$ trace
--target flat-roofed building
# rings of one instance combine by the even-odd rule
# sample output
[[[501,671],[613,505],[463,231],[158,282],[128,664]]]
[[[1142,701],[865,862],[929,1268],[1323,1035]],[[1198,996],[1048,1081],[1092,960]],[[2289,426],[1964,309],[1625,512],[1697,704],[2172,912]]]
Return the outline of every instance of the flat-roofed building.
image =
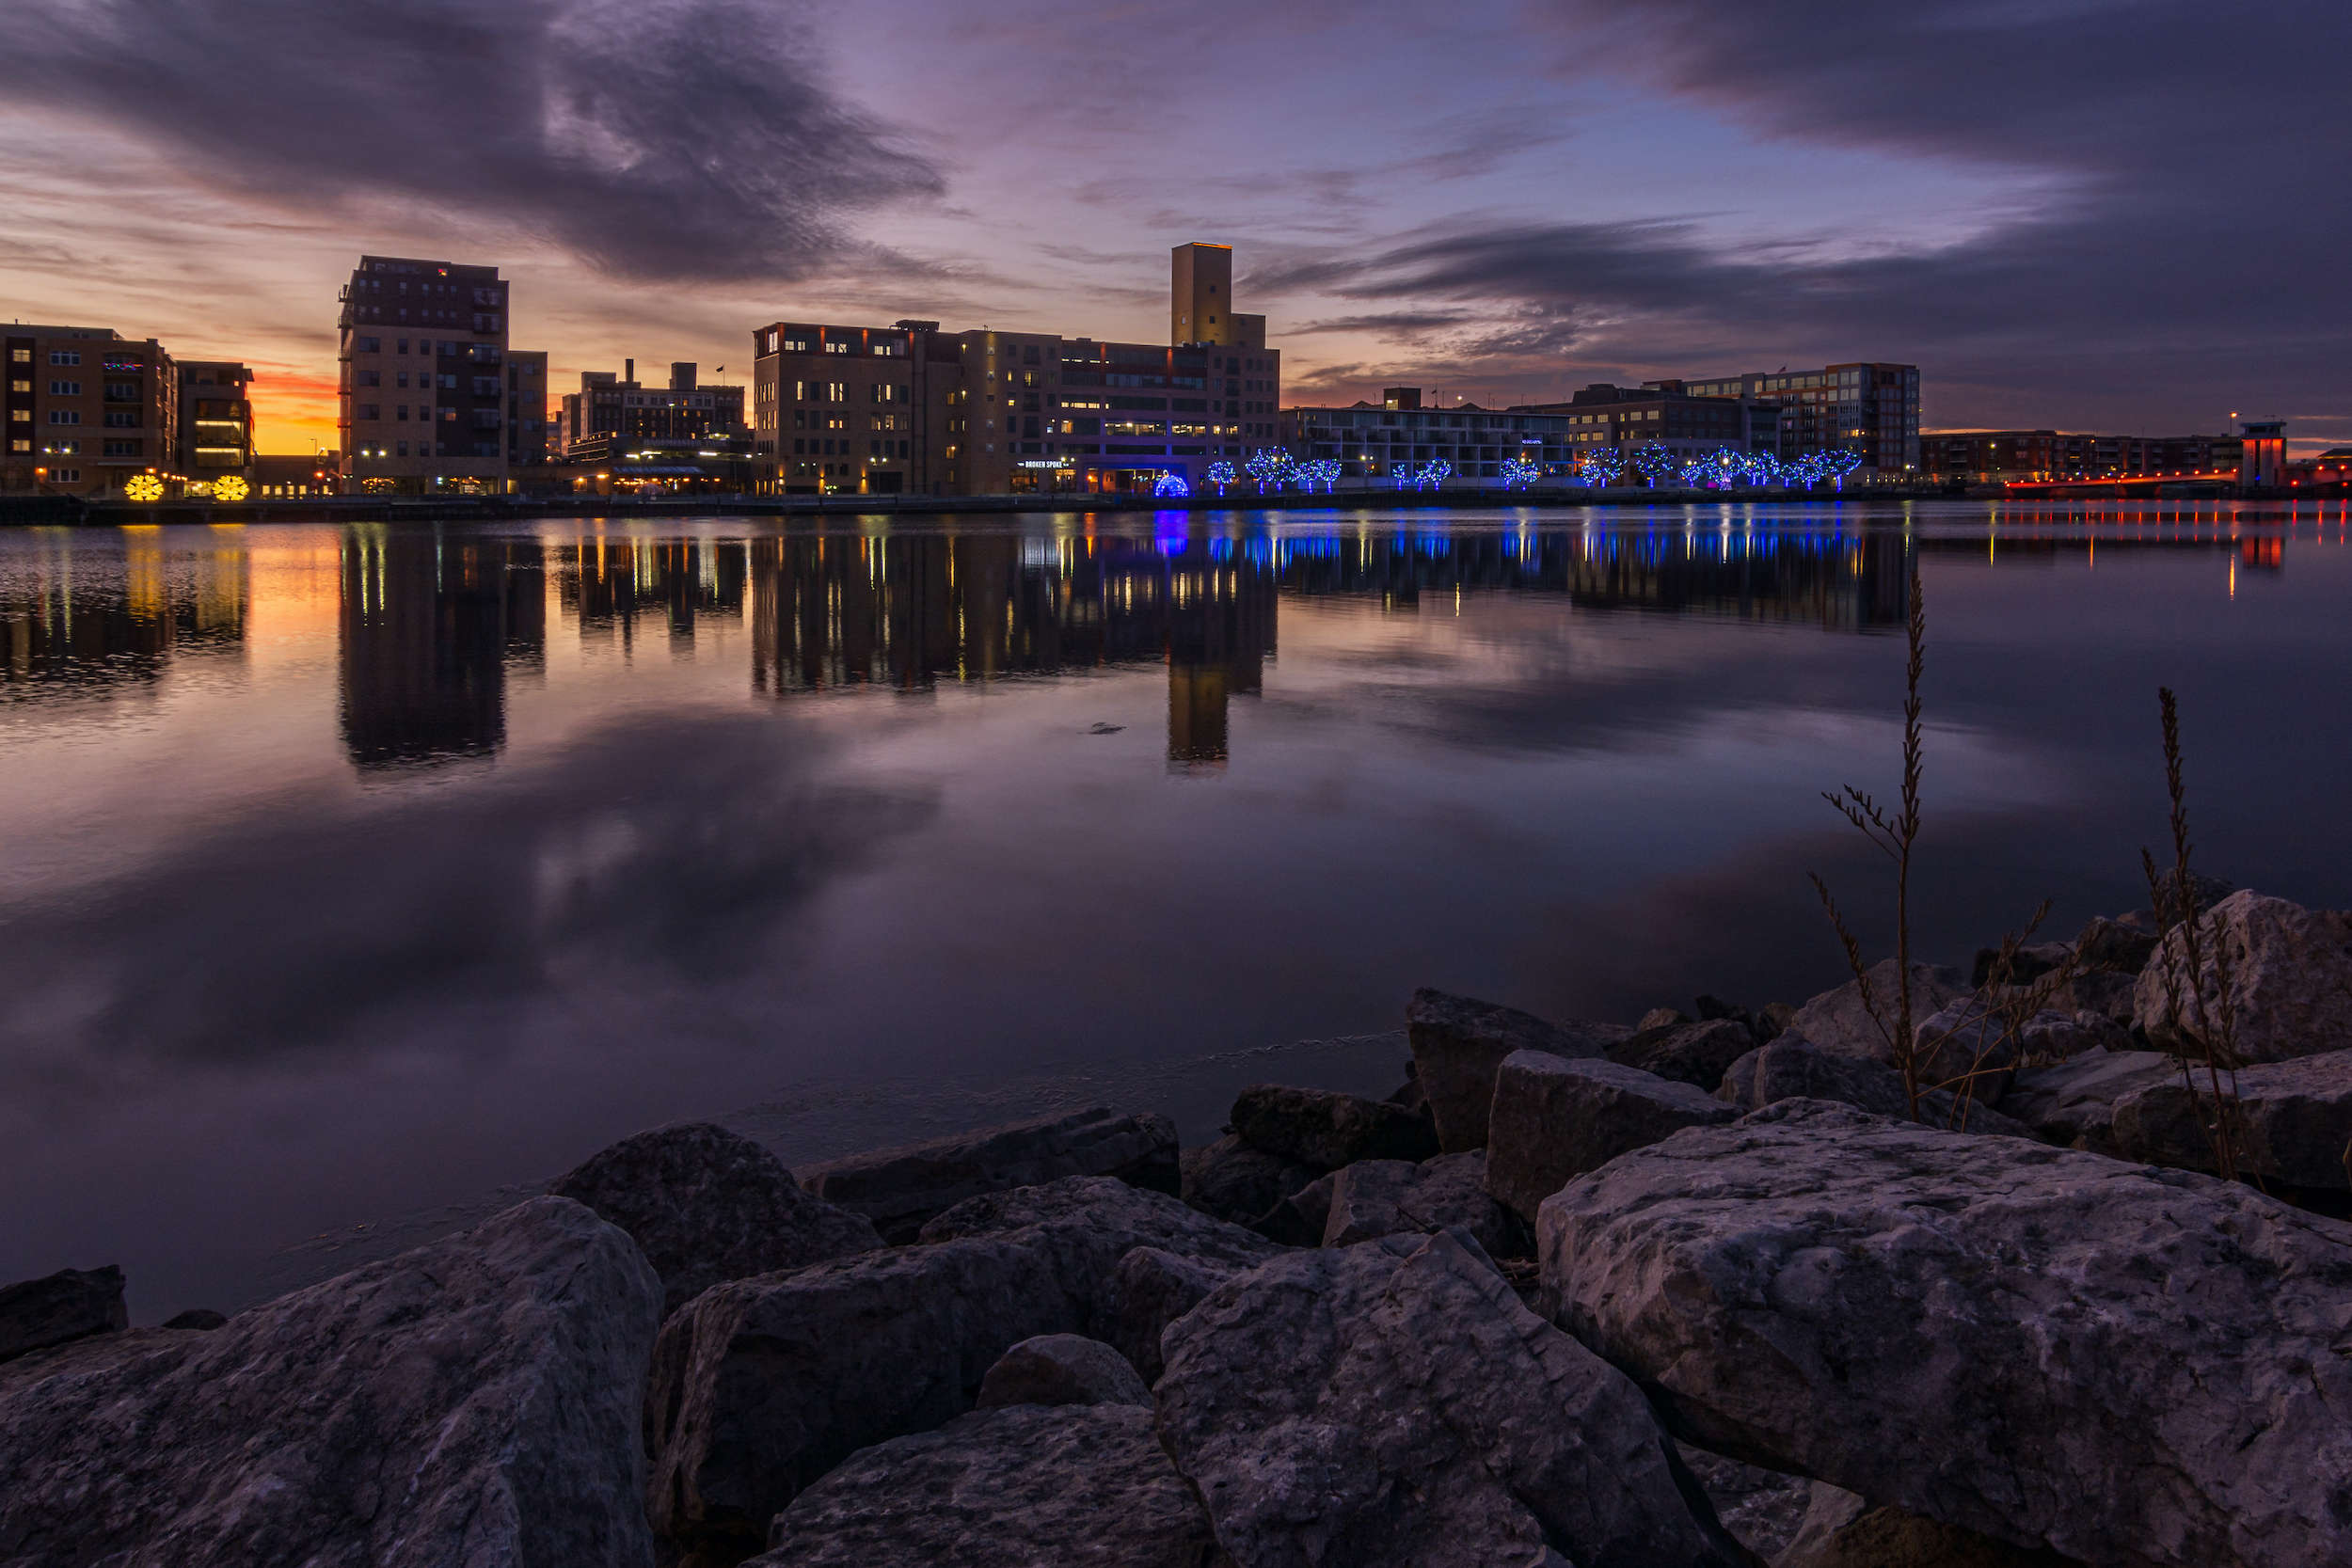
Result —
[[[1691,395],[1768,402],[1778,408],[1777,456],[1789,461],[1813,451],[1838,449],[1858,452],[1869,476],[1888,481],[1920,469],[1920,375],[1917,366],[1884,362],[1849,362],[1799,372],[1786,370],[1651,385],[1676,385]]]
[[[672,362],[668,387],[648,387],[639,382],[632,358],[625,360],[623,372],[582,372],[580,391],[563,396],[554,446],[567,454],[574,446],[608,436],[629,440],[690,440],[746,434],[744,386],[701,383],[696,362]]]
[[[1280,416],[1280,445],[1299,460],[1338,459],[1348,478],[1387,481],[1425,470],[1432,462],[1445,461],[1454,478],[1464,482],[1500,481],[1502,465],[1522,456],[1554,473],[1577,455],[1568,442],[1569,420],[1562,414],[1526,409],[1490,410],[1467,403],[1450,407],[1423,406],[1419,388],[1387,388],[1379,404],[1360,401],[1349,406],[1294,406]]]
[[[509,483],[505,362],[512,310],[511,287],[494,267],[423,259],[363,256],[341,293],[339,437],[347,455],[346,484],[355,490],[395,494],[503,493]]]
[[[1777,451],[1779,411],[1773,404],[1756,400],[1694,392],[1677,381],[1662,381],[1630,388],[1604,383],[1585,387],[1565,403],[1513,405],[1512,413],[1542,414],[1564,420],[1562,438],[1571,464],[1585,451],[1610,446],[1628,451],[1653,444],[1661,447],[1678,460],[1699,459],[1726,448],[1739,451]]]
[[[5,433],[0,445],[0,491],[96,496],[121,492],[132,476],[151,474],[170,482],[179,476],[180,386],[173,359],[155,340],[131,341],[112,329],[66,325],[11,325],[0,328],[0,357],[5,357]]]
[[[2110,436],[2043,429],[1935,431],[1922,436],[1922,472],[1931,479],[1979,483],[2039,483],[2071,480],[2237,478],[2243,438],[2224,436],[2156,437]]]
[[[207,484],[226,477],[253,480],[252,405],[246,388],[255,379],[253,371],[240,362],[181,359],[178,364],[180,386],[177,462],[191,482]]]
[[[509,349],[506,366],[507,400],[507,449],[510,470],[544,465],[548,458],[549,426],[548,417],[548,352]]]

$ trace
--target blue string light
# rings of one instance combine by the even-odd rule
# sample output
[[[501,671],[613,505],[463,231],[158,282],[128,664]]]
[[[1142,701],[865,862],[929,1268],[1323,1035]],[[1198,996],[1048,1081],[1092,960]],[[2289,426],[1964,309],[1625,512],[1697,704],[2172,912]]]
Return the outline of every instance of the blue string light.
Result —
[[[1156,498],[1184,499],[1189,497],[1190,491],[1186,481],[1181,476],[1171,473],[1161,475],[1155,484],[1153,493]]]
[[[1218,494],[1223,497],[1228,486],[1236,481],[1235,466],[1228,461],[1220,460],[1210,465],[1206,471],[1205,477],[1217,486]]]

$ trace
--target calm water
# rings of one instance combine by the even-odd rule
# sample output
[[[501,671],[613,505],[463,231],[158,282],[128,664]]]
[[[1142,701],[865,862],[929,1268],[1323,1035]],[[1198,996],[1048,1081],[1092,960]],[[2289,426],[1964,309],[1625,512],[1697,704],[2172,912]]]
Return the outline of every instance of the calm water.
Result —
[[[0,1280],[120,1261],[141,1322],[197,1304],[233,1307],[454,1220],[641,1126],[722,1114],[799,1160],[1078,1101],[1162,1108],[1211,1136],[1233,1086],[1261,1076],[1389,1090],[1407,992],[1430,983],[1557,1015],[1626,1019],[1705,989],[1747,1003],[1801,999],[1842,975],[1804,873],[1821,870],[1871,929],[1885,930],[1883,875],[1817,791],[1893,782],[1907,568],[1922,569],[1931,634],[1923,946],[1956,962],[2051,895],[2056,927],[2141,902],[2136,852],[2163,831],[2154,688],[2181,689],[2203,867],[2304,901],[2344,904],[2351,555],[2343,510],[2005,511],[1951,506],[989,520],[204,528],[0,533]]]

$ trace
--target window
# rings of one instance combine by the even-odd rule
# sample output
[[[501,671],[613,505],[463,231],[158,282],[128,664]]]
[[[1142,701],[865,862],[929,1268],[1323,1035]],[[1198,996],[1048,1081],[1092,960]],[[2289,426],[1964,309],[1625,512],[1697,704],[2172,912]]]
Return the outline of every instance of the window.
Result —
[[[81,416],[78,410],[51,410],[48,422],[53,425],[78,425],[81,421]]]
[[[846,402],[847,384],[835,383],[825,384],[825,395],[823,401],[837,404]]]
[[[9,441],[9,450],[11,453],[30,453],[32,444],[29,438],[16,438]]]
[[[140,424],[140,414],[135,410],[108,410],[103,417],[103,424],[109,428],[138,428]]]
[[[381,420],[380,404],[357,404],[357,418],[362,420],[373,421]]]
[[[81,482],[81,473],[78,467],[60,467],[49,469],[49,483],[77,483]]]
[[[846,355],[850,352],[850,346],[847,341],[828,341],[823,345],[823,351],[828,354]]]
[[[403,421],[409,420],[410,415],[410,409],[408,404],[401,404],[396,406],[396,419]]]
[[[62,350],[56,350],[49,353],[49,363],[54,366],[78,367],[82,361],[79,351]]]
[[[49,394],[53,396],[78,396],[81,392],[81,385],[78,381],[52,379],[49,384]]]
[[[82,450],[81,443],[77,440],[66,440],[56,442],[45,450],[54,453],[69,455],[79,455]]]
[[[135,402],[139,400],[140,388],[137,383],[107,383],[104,387],[104,399],[111,402]]]
[[[12,349],[9,356],[11,363],[29,364],[31,360],[31,349]]]
[[[108,440],[103,443],[103,454],[110,457],[137,457],[141,455],[141,441],[135,440]]]
[[[409,454],[409,444],[405,441],[396,442],[396,455],[405,459]]]
[[[373,354],[381,352],[381,337],[362,336],[355,339],[355,352]]]
[[[380,370],[363,370],[356,372],[355,385],[369,387],[380,387],[382,383],[382,373]]]

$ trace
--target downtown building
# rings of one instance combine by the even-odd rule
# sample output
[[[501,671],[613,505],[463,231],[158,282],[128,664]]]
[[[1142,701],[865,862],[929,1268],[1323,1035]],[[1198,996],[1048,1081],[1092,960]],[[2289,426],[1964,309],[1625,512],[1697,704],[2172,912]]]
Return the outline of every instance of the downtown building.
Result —
[[[1589,451],[1612,446],[1624,451],[1653,445],[1661,447],[1678,461],[1701,459],[1726,448],[1739,451],[1777,451],[1780,411],[1771,404],[1738,396],[1693,392],[1671,379],[1629,388],[1606,383],[1588,385],[1565,403],[1514,405],[1513,413],[1541,414],[1562,420],[1565,460],[1572,465]]]
[[[742,386],[701,383],[697,362],[672,362],[668,388],[646,388],[637,380],[633,359],[624,359],[624,372],[582,372],[579,391],[563,395],[556,421],[554,450],[567,461],[609,462],[612,451],[632,441],[692,441],[744,434],[745,389]]]
[[[188,481],[209,484],[230,476],[250,482],[255,478],[252,405],[246,388],[256,378],[249,367],[238,362],[183,360],[177,365],[180,383],[178,441],[179,461]]]
[[[2106,436],[2042,430],[1934,431],[1922,437],[1923,471],[1931,479],[1965,483],[2046,483],[2076,480],[2166,479],[2239,479],[2244,436],[2195,436],[2162,437]]]
[[[5,357],[5,449],[0,451],[0,493],[90,496],[119,494],[136,474],[174,481],[182,474],[181,378],[171,356],[154,340],[135,341],[105,327],[12,325],[0,328],[0,357]]]
[[[1862,456],[1862,478],[1894,483],[1916,475],[1922,465],[1920,443],[1920,373],[1917,366],[1882,362],[1849,362],[1799,372],[1788,371],[1645,384],[1691,395],[1771,404],[1777,413],[1772,451],[1786,462],[1816,451],[1845,449]]]
[[[1348,406],[1299,406],[1284,409],[1278,420],[1278,444],[1298,460],[1337,459],[1349,478],[1409,477],[1423,472],[1434,461],[1447,464],[1452,476],[1466,480],[1502,479],[1501,465],[1521,457],[1541,464],[1548,473],[1576,460],[1569,417],[1539,409],[1487,410],[1468,402],[1453,407],[1423,406],[1421,388],[1384,388],[1381,404],[1359,402]]]
[[[937,322],[902,320],[885,327],[775,321],[755,330],[750,415],[756,483],[764,494],[993,494],[1037,491],[1146,493],[1169,475],[1199,487],[1213,462],[1240,462],[1278,436],[1279,354],[1265,347],[1263,318],[1232,311],[1232,251],[1227,245],[1186,245],[1171,251],[1170,342],[1121,342],[1047,333],[943,330]]]
[[[508,372],[511,287],[494,267],[420,259],[363,256],[340,293],[339,422],[347,491],[421,496],[504,492],[512,487],[508,408],[523,406],[520,381],[510,395]],[[544,355],[534,355],[541,385],[536,394],[544,421]]]

